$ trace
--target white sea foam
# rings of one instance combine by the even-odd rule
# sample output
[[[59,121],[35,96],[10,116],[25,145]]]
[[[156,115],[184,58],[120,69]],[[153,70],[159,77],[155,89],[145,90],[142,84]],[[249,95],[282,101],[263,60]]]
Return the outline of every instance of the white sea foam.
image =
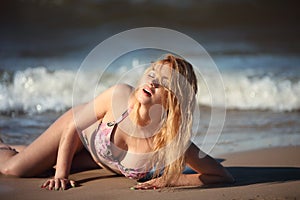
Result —
[[[263,110],[288,111],[299,110],[300,106],[300,80],[296,81],[289,80],[276,77],[271,77],[267,75],[263,76],[251,77],[244,73],[226,73],[222,75],[224,84],[226,97],[226,107],[232,109],[246,109],[253,110],[258,109]],[[200,84],[200,89],[199,102],[204,105],[211,106],[211,95],[206,88],[204,84]],[[208,80],[208,84],[213,84],[214,80],[214,77],[209,77]],[[224,88],[215,88],[215,91],[209,91],[218,93],[218,90],[222,90]]]
[[[3,112],[27,112],[31,113],[40,112],[44,112],[48,110],[59,111],[63,110],[70,106],[71,106],[71,101],[73,82],[75,74],[73,71],[62,70],[50,71],[42,67],[37,68],[29,68],[23,71],[17,71],[13,74],[11,82],[7,83],[1,83],[0,88],[0,110]]]
[[[74,82],[76,74],[76,70],[65,70],[59,69],[50,71],[43,67],[37,68],[29,68],[25,70],[15,71],[12,75],[5,71],[0,74],[0,111],[3,113],[19,112],[34,113],[44,112],[49,110],[54,111],[62,111],[72,106],[72,99]],[[227,108],[238,109],[248,109],[252,110],[261,109],[265,109],[277,111],[291,111],[300,109],[300,80],[290,80],[286,78],[274,77],[268,75],[258,76],[249,75],[249,73],[236,72],[236,73],[231,72],[229,73],[222,73],[226,97],[226,104]],[[79,93],[74,97],[80,99],[76,102],[85,102],[111,85],[120,82],[126,82],[132,84],[137,80],[139,76],[134,75],[135,69],[124,66],[113,72],[108,72],[101,77],[100,86],[96,82],[91,80],[98,80],[99,74],[92,71],[83,72],[79,79],[77,85]],[[200,80],[199,85],[200,91],[198,97],[199,104],[211,106],[211,92],[217,92],[223,88],[214,88],[213,91],[208,91],[204,82]],[[212,75],[205,78],[206,84],[214,84],[216,77]]]

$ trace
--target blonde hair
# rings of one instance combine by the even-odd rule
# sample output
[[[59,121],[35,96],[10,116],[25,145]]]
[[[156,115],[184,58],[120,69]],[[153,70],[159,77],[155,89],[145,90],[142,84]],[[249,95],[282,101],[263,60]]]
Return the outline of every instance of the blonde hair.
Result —
[[[161,176],[164,181],[166,186],[170,185],[172,181],[176,180],[183,171],[185,164],[185,152],[189,145],[192,132],[192,128],[193,112],[195,104],[195,95],[197,92],[197,79],[193,69],[192,65],[183,59],[170,54],[168,54],[161,59],[152,64],[154,65],[168,65],[171,69],[171,75],[168,88],[166,88],[166,96],[162,98],[163,106],[167,112],[164,123],[158,132],[153,137],[153,150],[155,154],[153,161],[153,166],[156,169],[153,178],[158,177],[163,169],[163,172]]]

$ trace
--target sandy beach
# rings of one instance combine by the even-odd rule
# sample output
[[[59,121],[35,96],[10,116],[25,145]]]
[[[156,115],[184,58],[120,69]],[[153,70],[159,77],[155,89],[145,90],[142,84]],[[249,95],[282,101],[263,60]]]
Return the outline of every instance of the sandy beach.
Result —
[[[1,2],[0,11],[0,135],[5,144],[28,145],[44,132],[60,115],[76,104],[85,103],[113,84],[124,83],[133,85],[140,77],[138,67],[152,62],[160,58],[165,51],[181,55],[191,62],[199,72],[199,93],[197,101],[200,105],[201,115],[193,119],[200,122],[195,131],[194,143],[217,158],[236,178],[236,184],[201,188],[176,188],[152,191],[135,191],[130,189],[136,182],[103,169],[74,173],[69,177],[77,181],[78,187],[63,191],[48,191],[39,187],[47,178],[16,178],[0,175],[0,199],[42,199],[46,200],[107,199],[135,199],[144,200],[179,199],[232,200],[245,199],[249,200],[270,199],[300,199],[300,38],[299,20],[300,14],[297,1],[238,1],[234,0],[222,1],[119,0],[111,1],[104,0],[50,1],[40,0],[28,1],[13,0]],[[181,38],[161,35],[143,48],[136,50],[136,44],[142,44],[150,38],[147,34],[127,39],[117,40],[102,51],[93,59],[87,59],[97,46],[105,44],[112,36],[141,27],[158,27],[180,32],[184,38],[197,41],[200,46],[188,45],[180,45]],[[226,121],[213,117],[214,100],[222,101],[225,89]],[[210,68],[202,52],[197,52],[201,45],[210,56],[218,73],[205,74]],[[163,45],[169,38],[173,38],[170,48]],[[216,86],[221,76],[224,87]],[[216,134],[216,127],[222,130],[220,135]],[[105,62],[105,58],[111,58],[109,65]],[[117,54],[125,46],[126,51]],[[198,61],[205,62],[198,65]],[[204,134],[211,130],[211,134]]]
[[[45,199],[43,200],[52,199],[62,199],[66,200],[71,199],[141,199],[145,200],[152,199],[229,199],[300,199],[300,146],[295,147],[281,147],[249,151],[223,155],[216,158],[233,174],[236,179],[236,183],[232,185],[219,185],[214,187],[198,188],[177,188],[164,190],[146,191],[134,191],[129,188],[134,185],[136,181],[127,179],[123,177],[117,176],[103,169],[87,171],[73,174],[70,177],[76,180],[79,186],[65,191],[47,191],[39,187],[45,179],[43,178],[29,178],[23,179],[0,176],[0,193],[1,199]]]

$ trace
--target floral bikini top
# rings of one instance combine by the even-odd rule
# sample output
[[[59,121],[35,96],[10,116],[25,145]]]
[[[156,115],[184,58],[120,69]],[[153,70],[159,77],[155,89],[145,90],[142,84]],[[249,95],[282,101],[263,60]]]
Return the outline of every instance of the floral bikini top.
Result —
[[[149,170],[148,166],[147,168],[147,163],[142,166],[144,167],[134,168],[129,168],[123,165],[120,160],[113,155],[112,150],[114,148],[118,148],[111,141],[111,136],[114,130],[116,125],[117,125],[122,121],[129,115],[129,111],[127,109],[120,117],[120,118],[113,122],[103,123],[101,122],[98,127],[95,131],[95,137],[94,141],[95,153],[96,153],[99,160],[112,167],[117,169],[124,175],[129,178],[136,179],[140,179],[146,176],[146,175]]]

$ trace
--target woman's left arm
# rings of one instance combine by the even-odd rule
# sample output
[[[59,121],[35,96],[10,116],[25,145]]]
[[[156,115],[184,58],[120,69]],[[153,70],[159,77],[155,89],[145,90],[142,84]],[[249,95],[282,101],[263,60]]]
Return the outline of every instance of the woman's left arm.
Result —
[[[178,179],[171,182],[171,186],[194,186],[198,187],[199,186],[215,184],[222,183],[233,183],[234,179],[230,173],[218,162],[214,159],[200,150],[194,143],[191,143],[185,154],[187,167],[188,166],[196,172],[195,174],[181,174]],[[165,185],[160,178],[156,178],[149,181],[136,185],[133,189],[153,189],[158,188],[166,186]]]
[[[180,177],[178,181],[180,182],[183,181],[185,185],[198,186],[215,184],[222,183],[233,183],[234,179],[230,173],[217,161],[210,156],[201,151],[194,143],[192,143],[187,150],[185,155],[186,157],[186,164],[197,173],[195,174],[187,174]]]

